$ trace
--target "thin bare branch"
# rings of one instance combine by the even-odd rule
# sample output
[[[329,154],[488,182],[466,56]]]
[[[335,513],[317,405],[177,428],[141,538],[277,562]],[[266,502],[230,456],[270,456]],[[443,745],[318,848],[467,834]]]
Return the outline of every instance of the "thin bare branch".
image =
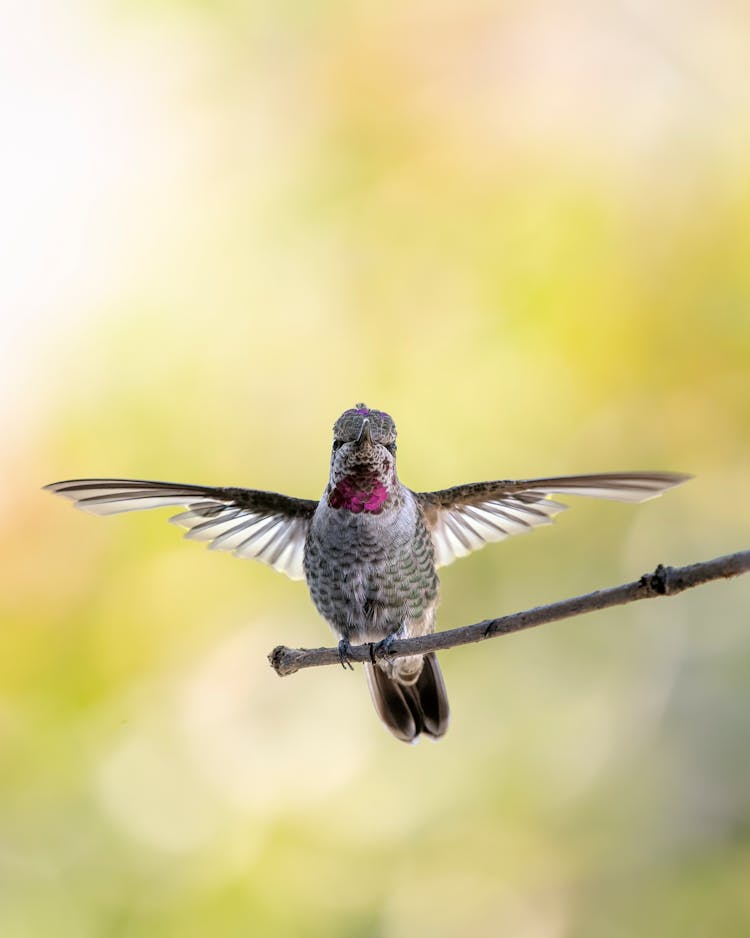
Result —
[[[733,577],[750,571],[750,550],[748,550],[677,568],[659,565],[653,573],[645,574],[637,581],[575,597],[510,615],[411,639],[393,641],[387,657],[392,658],[443,650],[519,631],[554,621],[639,600],[661,596],[671,596],[713,580]],[[300,669],[340,663],[338,648],[293,649],[280,645],[269,654],[269,662],[280,676],[291,674]],[[350,647],[349,658],[355,662],[371,661],[377,653],[372,643]]]

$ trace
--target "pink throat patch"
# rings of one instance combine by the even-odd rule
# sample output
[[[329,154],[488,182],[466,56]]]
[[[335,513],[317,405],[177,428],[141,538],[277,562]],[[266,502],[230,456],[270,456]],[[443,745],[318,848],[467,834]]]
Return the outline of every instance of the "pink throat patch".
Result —
[[[385,486],[376,479],[365,479],[346,476],[332,490],[328,497],[329,506],[336,509],[342,508],[353,513],[366,512],[376,514],[381,512],[384,504],[388,497],[388,492]]]

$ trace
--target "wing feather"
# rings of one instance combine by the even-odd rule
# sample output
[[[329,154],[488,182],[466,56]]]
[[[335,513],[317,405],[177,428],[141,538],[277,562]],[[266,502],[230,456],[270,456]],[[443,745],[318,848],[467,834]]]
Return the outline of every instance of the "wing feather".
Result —
[[[662,472],[634,472],[547,478],[515,481],[498,481],[469,484],[436,492],[418,493],[417,497],[432,535],[437,566],[442,566],[485,545],[551,522],[555,514],[567,509],[566,505],[552,499],[550,495],[578,495],[638,503],[658,496],[664,491],[689,479],[690,475]]]
[[[75,506],[91,513],[104,516],[137,510],[179,506],[187,509],[170,518],[171,522],[187,529],[185,537],[193,540],[209,542],[210,549],[231,551],[238,557],[258,559],[293,579],[304,579],[303,562],[304,548],[309,522],[317,504],[313,501],[293,498],[272,492],[237,488],[221,488],[129,479],[80,479],[54,483],[44,488],[73,501]]]

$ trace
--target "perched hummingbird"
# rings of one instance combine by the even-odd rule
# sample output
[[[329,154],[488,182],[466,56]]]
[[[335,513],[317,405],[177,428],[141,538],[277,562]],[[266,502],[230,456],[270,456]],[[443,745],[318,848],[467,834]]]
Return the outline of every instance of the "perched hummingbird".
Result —
[[[345,665],[350,643],[378,642],[386,653],[390,642],[433,632],[439,585],[436,569],[487,544],[547,523],[566,506],[549,498],[550,494],[582,495],[629,502],[643,502],[688,479],[688,475],[662,472],[634,472],[467,484],[435,492],[415,493],[400,482],[396,472],[396,427],[390,415],[359,404],[343,413],[335,423],[329,480],[319,502],[265,491],[107,478],[62,481],[45,487],[74,501],[77,507],[101,515],[151,508],[182,506],[187,509],[169,520],[188,529],[186,538],[209,541],[212,549],[232,551],[236,556],[258,559],[294,579],[306,579],[314,604],[339,638],[339,656]],[[447,731],[450,706],[435,653],[396,659],[379,656],[376,664],[365,664],[366,679],[378,716],[397,738],[412,743],[422,733],[437,739]]]

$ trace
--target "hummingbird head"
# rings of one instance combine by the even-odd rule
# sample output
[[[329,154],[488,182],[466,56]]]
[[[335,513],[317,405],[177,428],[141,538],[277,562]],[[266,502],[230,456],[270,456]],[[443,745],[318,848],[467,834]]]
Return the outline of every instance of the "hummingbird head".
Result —
[[[328,493],[329,506],[355,512],[380,513],[392,490],[397,484],[395,463],[396,443],[396,430],[394,420],[386,413],[368,408],[363,404],[358,404],[353,408],[346,411],[335,422]]]

